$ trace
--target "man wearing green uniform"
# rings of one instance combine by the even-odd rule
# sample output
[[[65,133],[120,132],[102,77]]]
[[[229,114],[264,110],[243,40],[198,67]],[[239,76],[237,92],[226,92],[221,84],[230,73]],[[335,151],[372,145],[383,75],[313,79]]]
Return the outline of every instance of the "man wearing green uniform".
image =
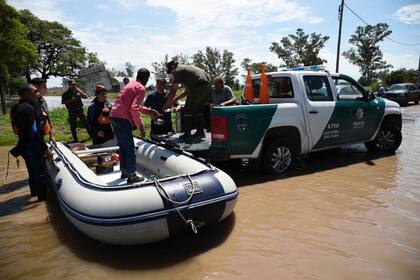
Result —
[[[207,103],[211,103],[212,93],[212,89],[209,76],[201,69],[192,65],[178,65],[178,63],[174,61],[170,61],[167,65],[167,73],[172,75],[173,79],[171,88],[168,95],[168,99],[163,108],[165,110],[169,108],[180,99],[187,96],[184,108],[184,119],[183,126],[184,134],[180,137],[185,139],[193,137],[193,138],[204,137],[204,122],[203,115]],[[183,93],[175,97],[178,88],[178,84],[184,84],[185,89]],[[193,119],[197,129],[194,135],[191,135],[191,131],[193,124]]]

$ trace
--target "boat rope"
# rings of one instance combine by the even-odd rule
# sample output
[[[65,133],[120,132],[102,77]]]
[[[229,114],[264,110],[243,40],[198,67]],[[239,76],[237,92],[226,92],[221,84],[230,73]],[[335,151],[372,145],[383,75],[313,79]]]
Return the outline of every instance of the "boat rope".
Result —
[[[195,190],[193,182],[189,174],[187,174],[187,176],[190,182],[192,187],[192,191],[188,198],[184,201],[179,202],[179,201],[172,200],[168,194],[157,179],[155,176],[154,181],[157,190],[158,192],[164,199],[173,204],[174,208],[177,212],[178,214],[188,227],[189,226],[190,226],[192,231],[196,234],[198,233],[197,228],[194,222],[191,218],[187,220],[184,216],[180,211],[176,205],[180,205],[188,203],[192,198],[195,192]]]

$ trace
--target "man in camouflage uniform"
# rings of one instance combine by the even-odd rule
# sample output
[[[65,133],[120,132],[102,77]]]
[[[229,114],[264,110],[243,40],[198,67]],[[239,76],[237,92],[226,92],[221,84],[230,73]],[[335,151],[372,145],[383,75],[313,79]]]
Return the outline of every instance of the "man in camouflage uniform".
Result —
[[[167,73],[172,75],[173,80],[170,91],[168,95],[168,100],[165,104],[163,109],[166,110],[183,97],[187,96],[184,108],[184,115],[183,126],[184,134],[180,137],[185,139],[192,138],[200,138],[205,136],[204,131],[204,121],[203,114],[208,103],[211,103],[212,91],[211,82],[209,76],[201,69],[192,65],[180,65],[174,61],[170,61],[167,65]],[[175,97],[179,83],[184,85],[185,89],[183,93]],[[194,135],[191,135],[191,131],[193,124],[194,120],[197,129]]]

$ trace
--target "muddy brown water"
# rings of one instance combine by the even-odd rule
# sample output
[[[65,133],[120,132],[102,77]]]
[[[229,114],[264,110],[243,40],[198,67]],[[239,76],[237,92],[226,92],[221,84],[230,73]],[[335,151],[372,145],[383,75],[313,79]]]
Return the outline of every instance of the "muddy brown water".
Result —
[[[200,231],[198,236],[188,235],[145,246],[120,247],[101,244],[84,236],[68,222],[58,207],[54,195],[50,192],[47,202],[38,202],[30,197],[24,165],[18,170],[13,160],[8,180],[4,180],[7,147],[0,147],[0,279],[245,279],[420,279],[420,106],[410,106],[403,109],[403,143],[395,155],[383,157],[368,154],[361,145],[356,145],[303,157],[294,171],[286,177],[272,177],[254,173],[245,167],[224,165],[225,170],[230,173],[240,188],[240,197],[233,215],[222,223]]]

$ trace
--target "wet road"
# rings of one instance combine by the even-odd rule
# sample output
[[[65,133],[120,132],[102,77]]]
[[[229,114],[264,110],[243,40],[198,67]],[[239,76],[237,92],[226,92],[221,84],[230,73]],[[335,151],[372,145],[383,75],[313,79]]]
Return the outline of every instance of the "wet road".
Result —
[[[234,214],[223,223],[201,231],[198,236],[190,235],[146,246],[122,247],[103,245],[82,235],[65,218],[51,195],[46,203],[37,203],[29,194],[24,166],[18,169],[12,159],[9,178],[5,181],[6,147],[0,149],[0,279],[167,279],[420,279],[420,106],[410,106],[403,109],[403,143],[395,155],[382,157],[367,154],[362,145],[356,145],[326,152],[316,153],[301,159],[296,169],[286,177],[273,177],[252,173],[246,167],[224,166],[240,187],[240,196]]]

